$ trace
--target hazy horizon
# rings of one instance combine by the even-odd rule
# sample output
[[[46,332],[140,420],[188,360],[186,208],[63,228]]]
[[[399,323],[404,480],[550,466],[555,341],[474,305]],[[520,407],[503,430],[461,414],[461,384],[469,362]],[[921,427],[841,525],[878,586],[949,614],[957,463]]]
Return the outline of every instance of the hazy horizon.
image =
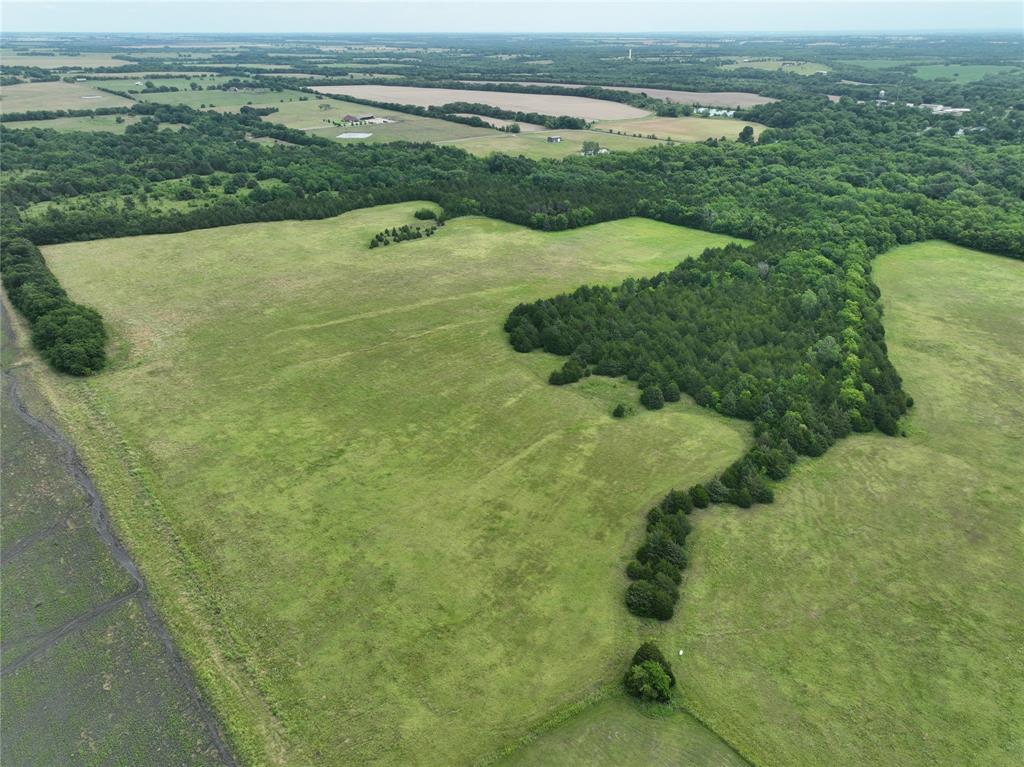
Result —
[[[474,2],[438,2],[430,0],[395,2],[299,2],[227,0],[132,0],[33,2],[12,1],[2,2],[3,34],[274,34],[613,34],[618,35],[825,34],[1002,33],[1020,31],[1024,25],[1024,4],[999,0],[981,2],[908,0],[902,2],[830,0],[719,0],[715,2],[611,2],[478,0]]]

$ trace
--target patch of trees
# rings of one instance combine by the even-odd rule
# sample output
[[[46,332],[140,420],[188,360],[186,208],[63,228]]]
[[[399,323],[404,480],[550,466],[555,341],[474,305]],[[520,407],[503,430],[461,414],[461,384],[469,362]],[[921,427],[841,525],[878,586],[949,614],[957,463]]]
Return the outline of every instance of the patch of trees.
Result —
[[[108,115],[129,114],[133,109],[129,107],[102,107],[94,109],[66,110],[36,110],[14,113],[5,113],[0,116],[0,122],[38,121],[70,117],[90,117]]]
[[[105,353],[106,333],[101,316],[94,310],[71,301],[55,277],[49,270],[38,248],[31,242],[22,238],[4,239],[0,249],[0,276],[11,302],[28,321],[31,327],[33,344],[44,358],[57,370],[77,376],[89,375],[102,369],[106,362]]]
[[[399,227],[389,228],[377,233],[370,241],[369,248],[375,248],[405,241],[419,239],[432,236],[439,226],[443,226],[443,221],[436,224],[425,227],[409,225],[403,225]]]
[[[678,589],[687,561],[684,546],[691,529],[688,515],[694,507],[694,499],[688,491],[672,491],[656,506],[648,512],[645,540],[626,569],[631,582],[626,591],[625,598],[627,609],[637,616],[667,620],[671,618],[679,596]]]

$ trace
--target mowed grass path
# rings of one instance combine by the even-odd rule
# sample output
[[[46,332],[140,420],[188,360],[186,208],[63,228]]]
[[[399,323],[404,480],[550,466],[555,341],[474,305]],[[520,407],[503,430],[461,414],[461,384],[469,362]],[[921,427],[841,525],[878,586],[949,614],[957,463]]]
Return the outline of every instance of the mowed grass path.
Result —
[[[749,429],[686,403],[619,421],[609,416],[616,401],[637,402],[636,387],[596,377],[570,387],[551,387],[545,380],[559,359],[513,353],[500,326],[513,305],[580,285],[657,272],[727,238],[636,218],[558,234],[542,233],[483,218],[455,219],[431,238],[370,250],[367,242],[381,228],[412,222],[415,203],[357,211],[332,220],[249,225],[179,234],[69,244],[45,249],[48,261],[72,296],[103,311],[114,334],[112,369],[88,381],[54,380],[50,387],[164,613],[250,763],[452,765],[476,762],[617,679],[644,626],[622,608],[623,567],[641,537],[645,509],[670,487],[707,477],[742,453]]]
[[[699,716],[758,765],[1020,765],[1024,759],[1024,487],[1021,483],[1024,439],[1024,263],[930,241],[897,249],[875,261],[875,278],[881,288],[890,353],[916,403],[907,424],[908,438],[862,435],[842,441],[820,459],[806,461],[778,488],[776,504],[747,511],[725,509],[707,514],[696,526],[678,617],[663,634],[666,650],[686,652],[675,666],[686,702]]]

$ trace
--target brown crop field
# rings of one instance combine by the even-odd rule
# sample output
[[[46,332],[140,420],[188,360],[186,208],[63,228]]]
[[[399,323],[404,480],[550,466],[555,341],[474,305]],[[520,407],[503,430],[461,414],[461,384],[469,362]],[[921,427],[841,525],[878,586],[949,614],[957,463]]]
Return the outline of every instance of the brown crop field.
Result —
[[[397,103],[421,106],[439,106],[454,102],[482,103],[508,110],[539,113],[554,116],[567,115],[589,120],[627,119],[647,116],[649,112],[626,104],[583,97],[453,89],[378,85],[322,86],[314,88],[317,92],[347,96],[387,103]]]
[[[651,97],[674,103],[696,104],[724,108],[745,108],[776,101],[776,99],[752,93],[724,91],[720,92],[701,92],[641,87],[633,87],[592,84],[550,83],[527,81],[514,82],[508,81],[477,81],[482,83],[495,84],[513,84],[531,86],[553,86],[569,88],[598,87],[635,93],[643,93]]]

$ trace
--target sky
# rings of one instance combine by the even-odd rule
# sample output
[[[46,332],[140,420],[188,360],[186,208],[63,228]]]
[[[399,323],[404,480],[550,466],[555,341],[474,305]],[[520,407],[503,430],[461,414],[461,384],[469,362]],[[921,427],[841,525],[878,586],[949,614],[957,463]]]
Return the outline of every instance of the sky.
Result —
[[[543,0],[475,0],[471,2],[439,2],[435,0],[310,2],[303,0],[61,0],[0,0],[0,29],[9,32],[272,33],[369,33],[373,32],[532,33],[596,32],[603,33],[659,32],[758,32],[1005,31],[1024,30],[1024,0],[905,0],[899,3],[888,0],[713,0],[704,2]]]

